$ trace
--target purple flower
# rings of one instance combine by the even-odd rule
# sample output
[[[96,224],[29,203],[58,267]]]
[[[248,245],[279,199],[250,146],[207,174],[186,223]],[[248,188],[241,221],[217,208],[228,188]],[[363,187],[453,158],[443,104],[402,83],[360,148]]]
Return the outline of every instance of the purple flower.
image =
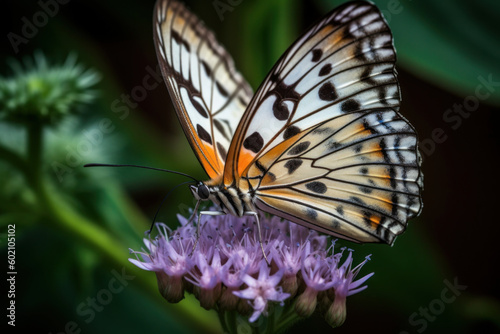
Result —
[[[344,323],[346,316],[346,297],[362,291],[368,287],[366,286],[361,286],[375,273],[371,273],[355,281],[354,280],[364,264],[371,258],[367,256],[364,261],[353,269],[351,269],[352,263],[352,250],[348,249],[349,253],[347,258],[339,268],[338,264],[345,248],[343,248],[341,253],[336,254],[334,258],[335,264],[331,266],[331,274],[335,283],[331,290],[331,295],[333,295],[333,302],[326,313],[325,317],[328,323],[333,327],[338,327]]]
[[[281,303],[291,295],[287,293],[284,293],[278,285],[280,282],[284,272],[280,270],[270,277],[270,269],[265,261],[261,261],[259,274],[257,280],[248,274],[244,276],[243,281],[248,286],[245,290],[233,292],[235,295],[241,298],[251,300],[253,301],[252,305],[254,312],[248,321],[253,322],[264,312],[264,315],[267,308],[268,301],[273,301]]]
[[[286,308],[281,314],[287,314],[289,324],[290,315],[309,316],[316,311],[321,312],[332,326],[338,326],[345,318],[345,298],[366,288],[363,284],[372,274],[354,280],[367,259],[352,270],[352,253],[350,249],[346,261],[341,262],[345,249],[334,253],[334,243],[328,247],[328,237],[285,220],[260,214],[264,250],[270,265],[266,262],[260,245],[256,226],[252,217],[237,218],[229,215],[202,217],[200,238],[196,242],[196,229],[186,218],[179,216],[180,225],[174,232],[161,223],[155,224],[159,234],[153,239],[144,239],[146,250],[133,252],[136,258],[129,260],[139,268],[157,273],[159,291],[169,302],[179,302],[186,292],[193,293],[205,309],[215,309],[220,313],[229,312],[219,318],[226,319],[236,312],[247,317],[249,322],[254,322],[263,315],[267,315],[270,306]]]

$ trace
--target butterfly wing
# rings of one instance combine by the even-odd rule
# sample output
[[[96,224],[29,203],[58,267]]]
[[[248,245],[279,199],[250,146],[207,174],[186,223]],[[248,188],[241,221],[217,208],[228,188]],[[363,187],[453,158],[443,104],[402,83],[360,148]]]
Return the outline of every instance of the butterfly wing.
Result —
[[[216,40],[214,34],[206,28],[204,24],[181,3],[176,1],[160,0],[156,4],[154,16],[154,35],[157,54],[161,69],[179,120],[193,150],[210,178],[216,178],[222,176],[224,163],[231,139],[241,117],[254,93],[249,85],[235,69],[233,59]]]
[[[359,1],[348,3],[336,9],[315,25],[283,55],[254,96],[235,134],[229,150],[224,176],[225,185],[237,184],[240,189],[254,194],[257,207],[304,225],[354,241],[391,243],[405,229],[407,220],[417,214],[421,208],[420,192],[421,180],[416,130],[399,114],[400,94],[394,66],[396,57],[390,30],[377,8],[371,3]]]

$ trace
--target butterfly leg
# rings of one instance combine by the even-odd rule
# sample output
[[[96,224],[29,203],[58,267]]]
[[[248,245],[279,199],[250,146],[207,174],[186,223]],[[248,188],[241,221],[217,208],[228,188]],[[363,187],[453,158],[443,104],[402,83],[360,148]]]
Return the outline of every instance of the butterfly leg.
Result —
[[[215,216],[222,215],[226,215],[226,213],[221,211],[200,211],[197,222],[197,230],[195,243],[194,243],[192,252],[194,252],[196,246],[198,242],[198,240],[201,234],[200,224],[202,215]]]
[[[194,208],[192,213],[189,219],[188,220],[188,224],[191,223],[196,215],[198,208],[200,204],[201,200],[198,200],[196,203],[195,208]]]
[[[253,211],[247,211],[243,214],[247,216],[252,216],[255,218],[257,225],[259,241],[261,247],[262,253],[267,264],[270,265],[265,253],[262,240],[262,236],[260,222],[259,218],[257,213]]]

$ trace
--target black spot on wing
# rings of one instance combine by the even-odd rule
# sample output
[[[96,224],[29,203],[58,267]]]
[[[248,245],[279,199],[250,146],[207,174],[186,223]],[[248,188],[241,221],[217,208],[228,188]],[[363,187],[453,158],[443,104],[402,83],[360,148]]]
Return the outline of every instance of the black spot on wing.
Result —
[[[344,211],[343,206],[339,205],[341,206],[337,206],[336,209],[336,211],[342,216],[344,215]]]
[[[269,177],[271,182],[275,182],[276,180],[276,176],[275,174],[271,172],[267,172],[267,176]]]
[[[199,138],[208,143],[212,145],[212,139],[210,135],[201,125],[197,124],[197,133],[199,137]]]
[[[287,127],[284,132],[283,137],[286,140],[301,132],[301,130],[296,126],[292,125],[288,127]]]
[[[333,134],[335,131],[333,128],[325,126],[323,126],[315,129],[310,133],[314,134],[321,135]]]
[[[334,140],[330,139],[326,144],[329,150],[330,150],[334,151],[343,146],[343,145]]]
[[[305,185],[307,189],[319,194],[322,194],[326,193],[327,189],[327,186],[322,182],[316,181],[312,181],[314,182],[310,182]]]
[[[310,142],[308,141],[304,141],[306,142],[302,142],[296,145],[291,149],[288,151],[288,155],[297,155],[302,153],[308,149],[310,145]]]
[[[306,210],[306,215],[309,219],[314,220],[316,220],[318,215],[317,211],[313,209],[309,208],[307,209]]]
[[[320,60],[323,53],[324,52],[320,49],[315,49],[313,50],[312,51],[312,61],[314,62],[318,62]]]
[[[330,74],[330,73],[332,69],[332,65],[329,63],[325,65],[321,68],[321,69],[319,73],[319,76],[324,76]]]
[[[218,142],[217,141],[216,145],[220,155],[222,157],[223,161],[225,161],[227,156],[227,154],[226,150],[224,146]]]
[[[361,206],[366,206],[366,203],[360,198],[356,196],[351,196],[349,199],[355,204]]]
[[[208,115],[206,111],[200,103],[199,103],[194,99],[190,97],[191,102],[194,107],[202,117],[207,118],[208,118]]]
[[[214,118],[214,125],[217,130],[221,133],[223,137],[230,141],[231,139],[227,133],[221,122],[218,119]]]
[[[227,97],[229,96],[229,94],[225,88],[218,82],[216,80],[216,86],[218,90],[222,96]]]
[[[288,160],[285,164],[284,167],[288,169],[288,174],[292,174],[294,172],[302,165],[303,161],[300,159],[290,159],[292,160]]]
[[[245,148],[255,153],[258,153],[262,148],[264,144],[264,141],[262,137],[258,132],[255,132],[249,136],[244,140],[243,144],[244,148]]]
[[[341,104],[341,110],[344,112],[351,112],[359,110],[360,106],[359,102],[353,99],[349,99]]]
[[[335,88],[332,83],[329,82],[325,82],[320,88],[318,94],[320,99],[326,101],[332,101],[338,98]]]
[[[274,102],[273,107],[273,113],[276,118],[277,119],[281,121],[287,120],[289,116],[290,112],[288,109],[288,107],[282,100],[278,99]]]
[[[361,191],[366,194],[369,194],[373,192],[374,191],[370,188],[362,186],[359,187],[360,191]]]
[[[202,60],[201,62],[202,66],[204,69],[207,75],[207,76],[211,76],[211,70],[209,66],[206,62]]]

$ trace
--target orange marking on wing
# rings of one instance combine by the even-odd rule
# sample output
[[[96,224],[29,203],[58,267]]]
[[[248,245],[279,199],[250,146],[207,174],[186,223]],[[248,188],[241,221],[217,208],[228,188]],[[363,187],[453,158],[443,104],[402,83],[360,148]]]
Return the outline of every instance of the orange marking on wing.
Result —
[[[374,231],[379,225],[381,220],[381,217],[373,215],[370,216],[371,226]]]
[[[333,25],[329,24],[330,25],[327,25],[319,31],[316,35],[316,36],[321,38],[322,40],[325,37],[334,30],[334,29]]]
[[[339,42],[343,40],[344,36],[342,35],[344,34],[339,31],[337,31],[327,38],[322,44],[328,45],[328,49],[334,48]],[[320,33],[322,37],[326,35],[332,31],[334,26],[330,25],[326,25],[320,32]]]
[[[366,128],[364,124],[361,124],[357,125],[357,128],[355,132],[357,134],[360,136],[370,137],[368,136],[372,135],[372,132],[368,129]]]
[[[385,209],[386,211],[391,212],[392,210],[393,204],[391,200],[387,198],[380,197],[376,197],[381,201],[381,207]]]
[[[390,172],[389,168],[385,168],[384,173],[385,174],[378,175],[379,178],[384,179],[384,180],[390,187],[391,183],[391,179]]]
[[[297,141],[304,135],[307,133],[307,129],[306,131],[301,132],[277,145],[260,158],[259,161],[263,166],[267,168],[269,166],[280,156],[281,156],[284,151],[285,151]]]
[[[370,154],[372,156],[376,158],[383,158],[382,147],[378,144],[380,143],[375,143],[370,147],[368,151]]]
[[[185,20],[181,15],[176,15],[175,19],[174,20],[174,24],[173,26],[177,28],[178,27],[183,27],[186,21]],[[178,31],[178,33],[181,33],[181,31]]]
[[[238,162],[238,173],[239,175],[243,175],[245,171],[250,165],[255,156],[255,154],[249,153],[251,152],[245,149],[241,149]]]
[[[222,174],[218,175],[214,176],[216,177],[209,176],[212,178],[204,183],[208,186],[219,186],[222,182]]]
[[[219,160],[213,147],[213,146],[204,143],[200,141],[202,143],[203,147],[203,152],[206,157],[207,161],[211,163],[213,167],[218,168],[219,164]],[[210,170],[211,169],[209,165],[208,166],[204,166],[206,170]],[[214,175],[208,175],[212,178],[213,178],[218,175],[216,174]]]

